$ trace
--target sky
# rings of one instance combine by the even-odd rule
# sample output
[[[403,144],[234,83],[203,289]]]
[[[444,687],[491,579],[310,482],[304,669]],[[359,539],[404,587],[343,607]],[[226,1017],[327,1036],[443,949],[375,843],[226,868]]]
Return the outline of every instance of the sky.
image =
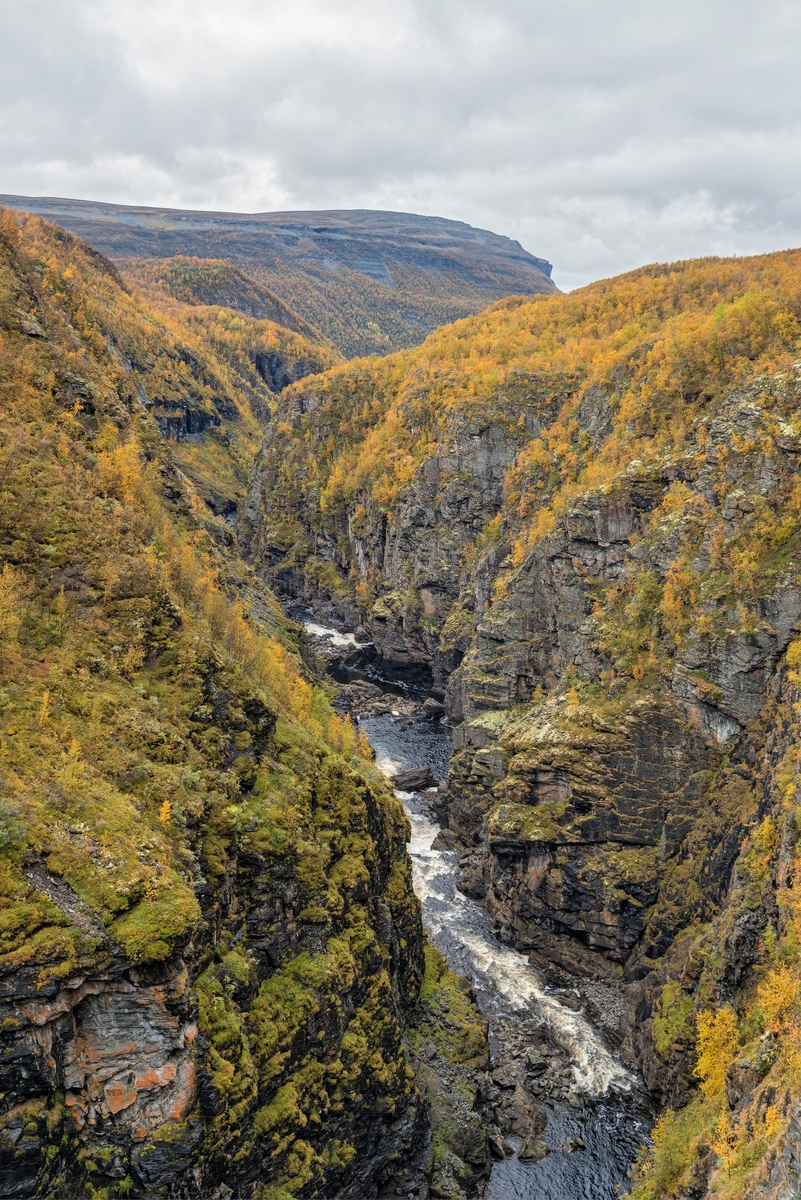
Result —
[[[242,212],[323,208],[379,208],[449,217],[510,236],[554,264],[554,279],[564,290],[650,262],[717,254],[750,254],[801,245],[801,0],[214,0],[0,0],[0,192]]]

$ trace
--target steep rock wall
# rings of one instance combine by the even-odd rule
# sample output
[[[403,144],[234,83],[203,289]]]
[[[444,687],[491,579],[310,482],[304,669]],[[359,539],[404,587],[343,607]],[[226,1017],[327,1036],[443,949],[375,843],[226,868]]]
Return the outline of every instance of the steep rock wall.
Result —
[[[354,490],[346,502],[321,509],[320,484],[312,480],[325,466],[333,437],[339,439],[344,422],[341,397],[315,381],[283,394],[254,471],[249,501],[238,529],[243,544],[280,592],[304,599],[348,622],[363,625],[384,660],[397,666],[423,664],[431,668],[436,685],[442,687],[470,644],[475,618],[490,600],[494,578],[510,547],[498,534],[504,499],[504,481],[525,446],[577,385],[571,376],[545,381],[538,375],[514,372],[488,403],[453,412],[443,423],[435,453],[420,462],[390,508],[377,504],[367,488]],[[418,433],[426,417],[414,415],[413,431]],[[304,465],[292,461],[300,446]]]
[[[5,401],[0,418],[0,758],[3,764],[0,815],[0,1192],[5,1197],[168,1196],[188,1200],[375,1196],[407,1151],[425,1143],[427,1123],[406,1042],[423,970],[422,930],[406,852],[407,820],[362,739],[333,713],[326,690],[302,662],[294,636],[271,593],[243,560],[213,495],[237,496],[239,455],[254,418],[244,391],[225,390],[241,407],[219,414],[224,437],[177,444],[155,422],[147,394],[164,384],[180,406],[209,395],[212,377],[228,390],[228,363],[174,322],[168,327],[123,287],[113,267],[74,239],[35,220],[0,215],[0,365]]]
[[[467,719],[458,730],[454,773],[460,784],[450,810],[452,826],[467,840],[485,837],[490,856],[507,864],[491,866],[495,903],[512,856],[553,844],[571,861],[570,878],[582,875],[576,860],[603,843],[654,848],[663,863],[672,857],[697,820],[724,753],[758,715],[765,702],[771,678],[801,619],[801,592],[792,572],[784,573],[754,601],[753,616],[745,630],[718,616],[724,597],[708,600],[700,632],[690,632],[657,671],[659,644],[648,633],[651,672],[644,663],[642,682],[615,678],[626,629],[616,630],[607,597],[625,578],[660,593],[674,568],[681,545],[695,523],[694,566],[710,570],[710,541],[736,528],[737,514],[777,490],[781,479],[790,487],[798,459],[796,443],[759,445],[758,433],[767,418],[747,397],[734,396],[710,429],[712,444],[727,464],[724,488],[713,475],[709,454],[700,471],[689,458],[653,475],[633,466],[609,492],[585,496],[569,508],[552,533],[529,554],[509,582],[506,597],[492,606],[478,625],[474,647],[449,683],[450,711]],[[657,863],[641,856],[642,909],[654,900]],[[664,499],[680,479],[685,519],[662,515]],[[578,886],[574,900],[578,913],[586,909],[589,894]],[[593,909],[613,913],[600,888]],[[536,891],[548,892],[548,870],[541,867]],[[626,960],[619,946],[608,945],[612,957]],[[746,435],[754,448],[747,454],[741,448]],[[546,690],[559,696],[546,703]]]
[[[733,300],[683,321],[706,265],[684,264],[689,290],[648,311],[649,287],[674,269],[658,268],[528,310],[526,331],[539,330],[529,359],[584,357],[582,370],[540,386],[533,418],[519,394],[503,400],[510,360],[519,371],[521,324],[510,311],[449,333],[385,377],[386,391],[358,373],[315,382],[286,403],[311,403],[296,429],[276,427],[267,438],[262,492],[258,478],[249,513],[264,562],[319,604],[323,599],[366,626],[389,658],[416,654],[447,679],[446,702],[455,743],[446,816],[464,855],[464,888],[492,910],[505,937],[555,974],[618,980],[626,996],[621,1049],[661,1102],[686,1108],[661,1122],[634,1195],[700,1197],[733,1178],[732,1194],[777,1196],[794,1184],[799,975],[795,848],[801,600],[799,571],[799,366],[793,359],[801,310],[795,274],[780,295],[756,273]],[[458,484],[489,519],[477,538],[462,524],[442,468],[457,427],[468,434],[480,406],[505,414],[485,426],[502,430],[506,467],[485,455]],[[628,282],[638,295],[637,319],[653,325],[601,326],[605,303],[621,313]],[[312,473],[310,447],[326,446],[334,466]],[[278,457],[298,469],[296,494],[278,486],[290,477]],[[491,371],[464,364],[486,362],[491,332],[498,352]],[[351,454],[337,441],[344,429],[361,447]],[[579,308],[588,323],[586,344],[577,330]],[[439,415],[425,424],[426,402]]]

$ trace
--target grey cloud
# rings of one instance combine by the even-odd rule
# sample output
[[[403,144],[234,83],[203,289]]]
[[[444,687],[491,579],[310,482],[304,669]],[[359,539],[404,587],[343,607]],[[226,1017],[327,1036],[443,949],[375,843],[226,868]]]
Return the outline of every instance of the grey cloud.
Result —
[[[669,0],[591,0],[426,0],[282,0],[192,0],[32,0],[3,8],[0,25],[4,64],[0,82],[0,191],[70,195],[125,202],[247,210],[317,207],[386,207],[455,217],[514,236],[555,263],[557,282],[566,287],[650,261],[711,253],[749,253],[801,243],[801,93],[797,86],[801,6],[784,0]]]

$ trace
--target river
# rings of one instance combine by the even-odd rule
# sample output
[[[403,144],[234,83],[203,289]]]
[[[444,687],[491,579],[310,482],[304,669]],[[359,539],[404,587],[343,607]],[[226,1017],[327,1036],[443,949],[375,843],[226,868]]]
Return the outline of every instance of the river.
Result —
[[[544,1137],[551,1149],[550,1155],[537,1164],[524,1164],[515,1157],[494,1163],[484,1200],[611,1200],[626,1189],[628,1172],[640,1145],[647,1139],[650,1124],[648,1108],[638,1081],[622,1065],[584,1014],[563,1004],[524,955],[504,945],[498,938],[488,911],[458,891],[459,857],[456,852],[431,849],[439,830],[424,796],[398,792],[410,819],[413,834],[409,845],[415,890],[421,901],[423,922],[431,942],[441,950],[451,968],[470,979],[480,1007],[489,1021],[492,1063],[502,1059],[512,1039],[548,1040],[566,1053],[572,1067],[572,1103],[548,1104],[548,1124]],[[360,720],[374,750],[378,767],[389,776],[408,767],[430,765],[436,779],[446,779],[451,746],[449,731],[441,720],[420,716],[381,715]],[[363,673],[356,657],[333,672],[341,681],[365,677],[390,692],[422,700],[427,693],[424,682],[383,675],[374,660]],[[353,635],[328,629],[309,614],[302,621],[311,635],[348,652],[358,648]],[[570,1151],[570,1140],[583,1138],[584,1149]]]

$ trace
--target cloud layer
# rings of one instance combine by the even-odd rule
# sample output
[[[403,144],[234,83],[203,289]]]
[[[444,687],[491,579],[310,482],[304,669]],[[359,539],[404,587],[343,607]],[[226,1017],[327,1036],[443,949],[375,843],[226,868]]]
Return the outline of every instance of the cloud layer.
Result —
[[[801,244],[801,5],[792,0],[496,0],[207,0],[30,0],[3,6],[0,25],[4,64],[0,79],[0,191],[240,211],[317,208],[385,208],[458,218],[518,238],[532,252],[551,258],[559,286],[570,287],[650,261],[710,254],[751,253]]]

